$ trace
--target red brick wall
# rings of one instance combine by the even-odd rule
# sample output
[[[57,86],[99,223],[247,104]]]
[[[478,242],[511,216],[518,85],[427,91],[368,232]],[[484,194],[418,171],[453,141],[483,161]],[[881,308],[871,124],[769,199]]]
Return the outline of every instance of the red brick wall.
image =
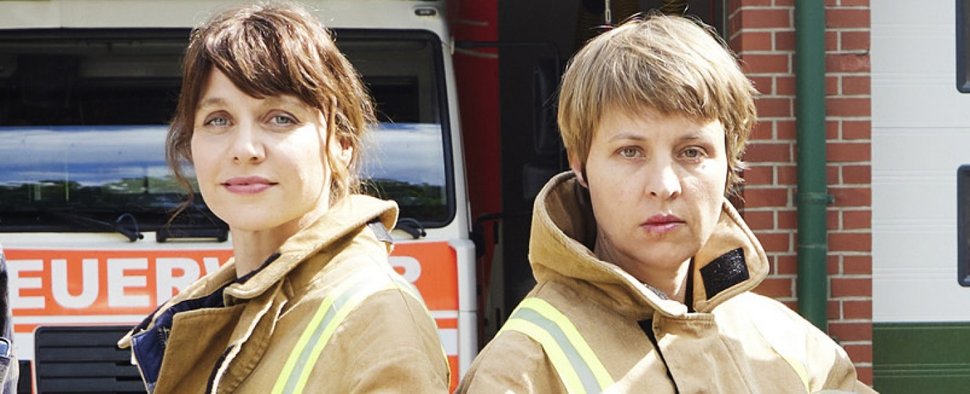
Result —
[[[856,364],[861,380],[872,384],[871,167],[870,67],[869,56],[870,31],[869,0],[826,0],[826,83],[827,167],[828,191],[836,200],[828,209],[829,333],[840,341]],[[727,0],[729,45],[741,56],[745,71],[762,94],[757,101],[760,122],[753,132],[745,159],[749,166],[744,175],[746,183],[743,190],[743,215],[763,244],[771,262],[771,275],[756,291],[775,298],[796,309],[797,242],[796,233],[796,151],[794,50],[795,42],[793,0]]]

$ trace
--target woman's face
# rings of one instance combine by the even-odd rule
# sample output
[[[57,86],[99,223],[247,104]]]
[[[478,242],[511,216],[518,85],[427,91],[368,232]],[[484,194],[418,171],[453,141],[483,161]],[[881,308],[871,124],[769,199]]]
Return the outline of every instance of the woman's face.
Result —
[[[321,112],[290,95],[254,98],[241,91],[218,69],[212,70],[196,111],[191,146],[193,162],[201,193],[210,209],[234,230],[295,232],[326,211],[329,205],[330,171],[327,163],[324,140],[327,134]],[[349,157],[349,149],[338,148],[333,154]]]
[[[719,121],[700,122],[679,116],[666,117],[650,109],[639,113],[607,112],[594,133],[586,165],[585,175],[598,228],[597,250],[603,249],[616,264],[639,279],[663,277],[672,273],[695,254],[711,235],[719,217],[725,189],[727,170],[724,129]],[[578,164],[573,160],[573,171],[578,172]]]

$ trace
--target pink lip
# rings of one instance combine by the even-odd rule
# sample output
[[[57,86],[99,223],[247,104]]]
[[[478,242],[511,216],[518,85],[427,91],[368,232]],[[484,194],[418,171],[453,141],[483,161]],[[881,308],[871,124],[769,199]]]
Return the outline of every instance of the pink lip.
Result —
[[[658,214],[650,217],[641,225],[647,232],[657,234],[663,234],[671,232],[679,228],[685,224],[685,221],[674,215],[665,214],[667,215]]]
[[[255,176],[251,176],[249,177],[234,177],[220,184],[232,193],[245,194],[256,194],[278,184],[261,177]]]

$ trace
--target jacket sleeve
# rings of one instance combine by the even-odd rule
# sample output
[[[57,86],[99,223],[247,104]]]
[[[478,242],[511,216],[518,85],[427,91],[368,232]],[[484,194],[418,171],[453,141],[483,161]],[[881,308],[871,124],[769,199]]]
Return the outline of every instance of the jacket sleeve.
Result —
[[[554,393],[565,392],[558,375],[539,344],[521,333],[506,331],[498,334],[483,350],[476,358],[471,367],[462,380],[457,392],[474,394],[483,393]]]
[[[828,390],[843,391],[855,393],[876,393],[876,391],[858,379],[856,370],[854,364],[842,347],[827,335],[813,326],[809,329],[810,335],[814,336],[809,343],[815,342],[815,345],[810,347],[820,353],[829,353],[829,355],[820,357],[833,360],[823,385],[822,390]],[[814,358],[820,358],[818,354]]]
[[[343,381],[341,385],[346,393],[448,393],[450,369],[433,320],[419,301],[397,289],[388,289],[370,296],[351,313],[339,328],[332,340],[331,346],[335,346],[337,357],[329,360],[318,360],[315,368],[321,371],[325,368],[332,371],[333,363],[343,363],[338,369],[344,372],[340,377]],[[316,372],[313,379],[330,380],[338,377]]]
[[[828,335],[800,316],[786,307],[779,306],[791,319],[801,322],[805,328],[806,338],[806,350],[808,354],[809,368],[814,370],[813,376],[820,378],[824,376],[824,381],[813,382],[813,391],[827,391],[861,393],[876,393],[873,389],[858,379],[855,367],[845,350]]]
[[[746,299],[746,307],[758,312],[748,315],[753,324],[752,329],[761,332],[761,336],[779,353],[789,355],[786,359],[790,364],[794,361],[802,365],[809,380],[808,384],[810,393],[820,391],[874,393],[872,389],[858,379],[855,367],[845,350],[828,335],[783,304],[773,299],[751,293],[740,296]]]

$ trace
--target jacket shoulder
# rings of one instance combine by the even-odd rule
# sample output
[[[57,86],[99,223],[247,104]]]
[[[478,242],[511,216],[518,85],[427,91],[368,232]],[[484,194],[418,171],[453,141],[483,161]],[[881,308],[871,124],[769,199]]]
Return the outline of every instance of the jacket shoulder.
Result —
[[[336,291],[353,287],[353,283],[364,282],[370,285],[363,288],[383,288],[392,286],[395,273],[388,263],[388,256],[385,247],[374,240],[359,235],[337,250],[325,250],[308,257],[306,261],[290,272],[283,278],[285,290],[294,302],[301,302],[305,299],[312,300],[321,298]]]
[[[743,317],[747,319],[767,337],[780,336],[791,340],[796,334],[799,339],[812,340],[816,346],[821,345],[841,351],[842,350],[834,340],[811,323],[784,304],[772,298],[750,292],[744,292],[722,305],[723,309],[731,314],[732,320]]]
[[[784,318],[790,320],[804,321],[804,319],[784,304],[772,298],[748,291],[739,294],[723,304],[725,308],[743,308],[749,310],[756,310],[760,313],[762,312],[776,318]]]
[[[734,319],[743,316],[749,320],[757,333],[763,340],[790,363],[801,364],[804,368],[813,391],[827,389],[868,392],[872,390],[858,380],[855,367],[845,350],[831,337],[782,303],[774,299],[750,292],[745,292],[718,307],[725,308]]]
[[[450,380],[450,370],[445,351],[440,341],[436,325],[423,303],[406,289],[393,288],[380,291],[369,296],[348,316],[335,340],[345,352],[350,369],[356,372],[354,392],[382,391],[392,388],[406,392],[418,392],[427,393],[447,391]]]
[[[355,255],[333,266],[337,268],[344,264],[354,269],[341,269],[317,276],[307,287],[306,293],[298,298],[289,312],[293,318],[306,321],[298,331],[314,330],[309,318],[301,318],[306,312],[329,308],[335,316],[342,316],[333,324],[331,340],[314,359],[310,383],[337,392],[401,391],[406,392],[447,392],[450,370],[433,320],[417,291],[379,258]],[[326,328],[321,324],[315,330],[323,332]]]

